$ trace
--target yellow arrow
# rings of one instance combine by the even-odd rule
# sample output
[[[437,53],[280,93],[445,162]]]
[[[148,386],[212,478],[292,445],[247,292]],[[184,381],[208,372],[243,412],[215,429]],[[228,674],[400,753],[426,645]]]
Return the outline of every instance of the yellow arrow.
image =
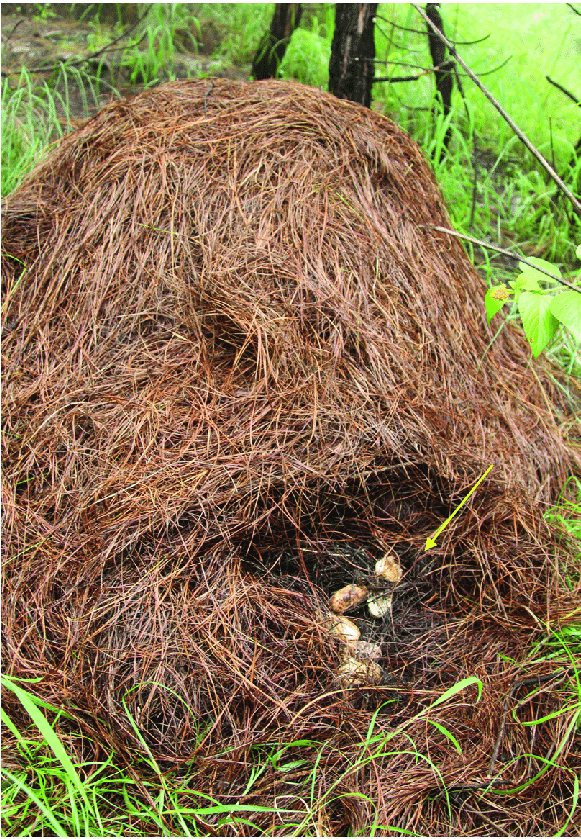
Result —
[[[480,484],[492,469],[494,465],[491,465],[481,477],[467,495],[460,503],[458,506],[448,518],[435,532],[432,537],[427,537],[425,549],[426,551],[436,546],[436,539],[449,523],[452,519],[459,511],[469,498],[473,494]]]

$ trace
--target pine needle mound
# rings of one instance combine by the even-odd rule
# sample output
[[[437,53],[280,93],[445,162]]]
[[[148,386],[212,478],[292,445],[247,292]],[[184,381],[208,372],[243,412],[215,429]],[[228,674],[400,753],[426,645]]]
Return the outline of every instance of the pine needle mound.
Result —
[[[530,364],[530,349],[520,330],[507,326],[494,342],[483,311],[485,287],[456,239],[432,228],[450,224],[438,187],[418,147],[390,119],[317,90],[282,82],[243,83],[209,79],[166,84],[107,107],[60,143],[3,206],[3,324],[4,666],[15,678],[40,678],[30,689],[70,713],[93,744],[127,759],[144,748],[129,719],[135,719],[152,754],[169,766],[193,758],[196,789],[226,803],[242,800],[257,744],[334,740],[317,765],[322,830],[341,836],[374,820],[419,832],[495,832],[477,813],[489,807],[483,790],[506,695],[523,672],[515,663],[537,634],[570,608],[554,558],[559,544],[541,517],[572,472],[581,472],[568,405],[549,368]],[[393,620],[373,621],[363,606],[355,613],[365,637],[381,645],[383,683],[344,690],[335,678],[343,650],[324,628],[329,594],[374,568],[375,559],[395,548],[405,575],[393,598]],[[500,828],[550,833],[561,817],[557,804],[569,779],[569,748],[564,746],[527,800],[495,799]],[[375,721],[376,732],[392,730],[457,681],[473,674],[483,681],[483,699],[471,688],[446,705],[442,719],[463,749],[418,719],[361,771],[352,771],[373,712],[389,699]],[[317,751],[302,745],[304,763],[282,778],[273,764],[245,794],[244,803],[299,802]],[[530,730],[508,725],[492,774],[503,789],[516,785],[526,769]],[[424,544],[491,464],[494,468],[428,554]],[[548,755],[560,721],[551,718],[536,728],[534,749]],[[541,690],[528,714],[540,717],[555,709],[555,693]],[[430,743],[430,763],[413,757],[407,737]],[[439,783],[462,790],[455,806],[437,792]],[[268,813],[253,819],[263,830],[284,833]]]

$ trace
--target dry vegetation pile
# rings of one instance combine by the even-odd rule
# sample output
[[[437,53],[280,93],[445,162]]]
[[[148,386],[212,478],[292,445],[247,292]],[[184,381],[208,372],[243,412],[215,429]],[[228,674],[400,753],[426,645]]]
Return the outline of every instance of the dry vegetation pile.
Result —
[[[554,558],[557,542],[540,515],[579,464],[570,445],[570,410],[547,371],[529,364],[530,350],[520,331],[507,327],[493,344],[484,316],[484,287],[455,238],[429,228],[450,225],[437,186],[417,146],[387,118],[313,89],[277,81],[253,84],[203,80],[167,84],[108,107],[61,142],[3,207],[4,362],[4,663],[13,676],[38,680],[30,689],[67,710],[87,734],[85,759],[114,749],[120,761],[142,750],[126,712],[135,718],[153,754],[167,769],[186,760],[199,790],[221,801],[292,806],[302,799],[317,747],[296,747],[306,762],[285,774],[270,766],[245,796],[251,765],[266,742],[328,741],[317,767],[315,797],[334,791],[320,813],[320,831],[337,834],[366,828],[376,806],[380,823],[425,833],[549,833],[567,817],[559,802],[569,793],[575,756],[567,746],[554,755],[562,718],[550,719],[530,731],[509,716],[491,768],[505,698],[517,679],[545,674],[547,667],[514,665],[536,634],[569,608]],[[336,677],[341,647],[323,628],[328,598],[335,589],[373,571],[375,559],[393,547],[406,573],[393,598],[393,619],[373,620],[362,605],[353,612],[367,639],[381,645],[382,684],[343,690]],[[483,680],[483,700],[470,688],[432,714],[456,736],[463,753],[438,729],[420,718],[391,740],[384,754],[351,772],[374,709],[376,734],[394,729],[464,676]],[[430,553],[424,543],[491,463],[493,470]],[[526,721],[558,707],[553,683],[542,683],[538,695],[518,711]],[[527,794],[498,797],[544,765],[525,756],[532,751],[556,763]],[[275,834],[281,822],[266,814],[252,819]]]

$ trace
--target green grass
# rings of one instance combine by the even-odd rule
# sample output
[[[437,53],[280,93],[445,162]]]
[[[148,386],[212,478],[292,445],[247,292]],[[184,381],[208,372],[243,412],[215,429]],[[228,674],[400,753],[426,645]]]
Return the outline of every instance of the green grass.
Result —
[[[279,70],[279,77],[285,79],[293,79],[310,86],[328,89],[328,71],[330,55],[330,43],[315,31],[309,31],[299,28],[294,32]]]
[[[334,742],[299,741],[287,744],[266,742],[252,750],[253,759],[248,766],[244,795],[249,795],[267,770],[283,778],[299,769],[308,769],[297,787],[293,806],[282,810],[274,799],[259,806],[238,802],[227,806],[199,792],[189,781],[188,765],[170,773],[159,768],[133,718],[126,712],[145,754],[135,755],[130,773],[112,753],[99,762],[86,762],[75,756],[87,751],[87,737],[71,733],[70,716],[35,697],[29,684],[2,677],[3,689],[13,692],[32,720],[28,729],[18,728],[4,709],[1,718],[13,736],[15,745],[10,764],[2,767],[3,788],[2,817],[4,836],[59,835],[92,836],[205,836],[204,824],[216,831],[235,831],[242,822],[258,836],[265,831],[251,820],[258,814],[273,813],[279,835],[319,835],[326,807],[342,796],[366,798],[361,792],[341,793],[371,762],[393,756],[391,741],[421,717],[429,727],[438,729],[457,751],[461,749],[452,732],[441,722],[446,702],[473,686],[482,689],[475,676],[462,680],[445,692],[427,708],[386,734],[375,730],[380,708],[373,714],[367,731],[363,733],[358,757],[340,771],[320,798],[318,776],[324,761],[334,757]],[[539,769],[511,793],[518,796],[550,770],[581,728],[581,608],[564,617],[561,625],[553,628],[525,654],[521,667],[546,663],[560,679],[555,689],[560,705],[549,717],[521,721],[516,710],[512,721],[529,728],[560,716],[562,725],[550,759],[531,753],[530,761]],[[548,521],[561,528],[565,538],[561,559],[563,575],[572,591],[579,586],[581,563],[581,480],[572,477],[563,489],[559,503],[545,514]],[[431,767],[442,788],[452,823],[448,790],[425,748],[410,737],[405,754]],[[557,835],[563,835],[579,810],[579,781],[569,769],[573,794],[565,803],[569,817]],[[363,833],[368,836],[389,828],[375,819]],[[508,791],[496,792],[491,785],[489,795],[506,795]],[[432,712],[438,707],[440,722]],[[334,764],[342,765],[338,754]],[[537,688],[530,688],[531,699]]]
[[[328,85],[331,42],[334,26],[334,7],[330,5],[320,10],[317,6],[295,31],[292,36],[279,71],[280,78],[297,80],[306,85],[327,89]],[[321,12],[321,18],[316,12]]]
[[[387,733],[375,729],[382,706],[373,713],[367,731],[362,734],[359,752],[351,764],[345,766],[332,741],[320,743],[308,739],[286,744],[266,742],[252,749],[253,758],[246,767],[247,781],[241,799],[250,793],[267,770],[282,780],[299,769],[308,769],[297,783],[292,806],[280,807],[275,799],[256,806],[238,802],[227,806],[197,791],[190,783],[187,764],[177,772],[163,772],[151,754],[133,719],[127,714],[148,756],[135,755],[131,772],[117,764],[114,754],[99,762],[87,763],[75,759],[74,751],[87,746],[82,735],[67,735],[68,749],[57,731],[66,714],[38,699],[22,684],[3,676],[3,689],[13,692],[31,718],[32,724],[22,732],[4,710],[1,718],[14,737],[16,748],[11,767],[3,766],[2,835],[13,836],[50,835],[101,836],[206,836],[205,826],[216,832],[234,830],[242,822],[258,836],[266,832],[251,820],[258,814],[271,813],[276,820],[277,835],[319,835],[326,808],[339,798],[359,797],[375,807],[363,793],[357,791],[356,780],[371,763],[399,755],[429,766],[443,791],[452,828],[450,797],[437,765],[431,760],[424,744],[417,743],[405,730],[421,718],[429,729],[437,729],[460,754],[462,750],[454,735],[436,716],[445,718],[446,702],[477,686],[479,700],[482,688],[478,678],[470,677],[459,681],[423,710]],[[533,754],[529,757],[541,769],[511,793],[519,795],[552,767],[578,729],[581,716],[581,623],[565,625],[536,644],[523,664],[550,662],[556,674],[565,673],[559,684],[560,707],[548,717],[522,722],[515,716],[516,722],[528,728],[556,717],[563,717],[562,732],[549,760]],[[319,792],[318,775],[325,762],[339,768],[322,796]],[[573,790],[567,822],[557,835],[562,835],[574,818],[578,806],[579,782],[571,771]],[[376,817],[363,834],[371,835],[390,826],[379,824]],[[392,742],[403,734],[408,739],[405,751],[395,751]],[[491,784],[490,794],[507,795],[506,789],[496,794]],[[353,792],[340,792],[351,785]]]
[[[1,122],[2,143],[1,160],[2,197],[13,191],[39,159],[53,137],[62,136],[62,129],[57,115],[54,97],[46,85],[40,88],[34,84],[28,72],[23,69],[17,82],[12,86],[8,77],[2,80],[2,99]]]
[[[581,134],[581,115],[574,103],[545,80],[546,74],[566,86],[578,98],[581,94],[581,19],[564,4],[464,4],[448,3],[440,7],[447,35],[458,43],[459,53],[539,149],[550,160],[554,154],[557,167],[562,168],[570,159],[573,145]],[[378,58],[429,66],[424,23],[409,5],[380,4],[378,14],[401,26],[421,30],[420,34],[402,31],[380,20],[380,31],[376,37]],[[427,76],[417,82],[385,85],[385,102],[393,111],[397,122],[415,131],[415,127],[430,110],[433,85],[431,77]],[[470,80],[462,79],[468,103],[475,108],[475,126],[479,135],[491,142],[493,150],[504,148],[512,139],[512,131]],[[406,68],[396,66],[381,75],[406,75]],[[460,43],[486,38],[484,42],[470,45]],[[456,90],[455,101],[462,99]]]
[[[577,264],[573,250],[581,235],[580,224],[572,219],[565,200],[557,199],[552,183],[490,103],[468,78],[463,79],[466,102],[455,89],[451,122],[453,135],[450,153],[434,166],[455,228],[496,244],[563,264],[570,270]],[[581,112],[569,99],[545,80],[547,73],[580,96],[581,90],[581,20],[566,5],[445,4],[442,8],[447,35],[461,42],[487,38],[483,43],[458,47],[462,56],[548,160],[563,174],[573,156],[574,145],[581,134]],[[413,136],[431,160],[441,146],[447,125],[432,115],[434,85],[431,73],[414,82],[373,85],[374,107],[387,114]],[[377,65],[377,75],[407,75],[431,64],[423,22],[409,4],[380,4],[378,14],[391,22],[378,21],[376,32],[376,57],[394,63]],[[280,76],[324,89],[328,84],[328,64],[334,25],[333,7],[322,4],[307,6],[300,27],[293,35],[280,69]],[[272,15],[272,4],[210,4],[193,8],[226,32],[220,51],[226,61],[250,62]],[[581,180],[581,158],[567,180],[574,189]],[[479,151],[480,163],[476,177],[473,162],[475,140]],[[475,213],[472,208],[475,179],[477,179]],[[499,267],[489,280],[498,280]]]
[[[89,74],[75,67],[63,65],[52,74],[50,82],[37,80],[24,67],[18,77],[7,77],[2,80],[1,105],[1,192],[3,197],[16,189],[26,175],[40,160],[51,144],[57,140],[73,127],[69,118],[71,96],[79,96],[85,116],[98,101],[101,90],[114,91],[97,77]]]
[[[267,768],[282,776],[306,766],[311,768],[304,776],[294,798],[301,806],[285,809],[275,803],[262,805],[222,804],[188,785],[187,765],[179,774],[162,772],[149,750],[133,719],[127,714],[148,757],[136,756],[132,774],[116,765],[113,754],[100,763],[75,762],[56,731],[62,718],[69,716],[37,698],[19,682],[2,676],[2,688],[14,693],[33,721],[31,727],[22,733],[3,709],[2,720],[16,740],[19,766],[15,770],[2,767],[3,787],[2,819],[4,835],[17,836],[43,835],[108,836],[147,835],[200,836],[199,827],[210,816],[213,831],[233,827],[241,821],[255,829],[255,836],[265,833],[250,820],[255,813],[273,813],[281,835],[318,835],[319,816],[334,799],[345,796],[340,789],[372,762],[394,754],[389,743],[420,719],[433,724],[460,750],[460,746],[446,727],[431,719],[431,712],[475,685],[480,699],[482,685],[475,677],[463,679],[446,691],[429,706],[387,733],[376,733],[375,726],[382,706],[375,711],[360,744],[359,754],[352,763],[336,776],[321,798],[318,793],[317,774],[325,753],[336,751],[331,740],[325,744],[307,739],[285,744],[267,742],[253,749],[255,760],[247,769],[248,780],[241,798],[248,795]],[[405,754],[413,753],[417,761],[427,763],[441,780],[439,769],[410,736]],[[349,797],[367,797],[354,791]],[[46,714],[54,718],[51,725]]]
[[[197,44],[196,35],[200,30],[198,19],[190,10],[190,4],[162,3],[151,4],[148,14],[136,31],[136,39],[124,49],[120,67],[128,71],[130,84],[140,83],[147,86],[155,83],[162,79],[175,80],[174,67],[178,41],[181,48],[197,53]]]
[[[575,476],[571,476],[566,483],[561,493],[558,503],[545,514],[547,521],[559,528],[566,538],[569,548],[565,550],[566,562],[565,574],[569,587],[573,590],[581,583],[581,480]]]
[[[458,46],[459,53],[546,158],[563,174],[573,156],[574,145],[581,134],[581,112],[575,104],[545,80],[546,73],[566,86],[578,97],[581,93],[581,20],[566,5],[446,4],[441,8],[447,35],[458,42],[488,38],[483,43]],[[566,201],[555,201],[555,188],[497,111],[471,81],[463,77],[464,100],[456,88],[453,101],[451,153],[434,166],[456,229],[467,233],[470,227],[474,178],[473,156],[475,138],[480,152],[476,211],[471,234],[505,247],[519,247],[531,255],[542,256],[550,261],[563,262],[571,269],[575,264],[574,246],[581,232],[565,211]],[[378,58],[398,63],[377,66],[381,75],[408,75],[430,65],[423,22],[409,5],[380,4],[379,15],[393,22],[379,21],[376,37]],[[434,83],[430,74],[415,82],[374,85],[375,106],[390,115],[418,141],[431,158],[446,128],[432,114]],[[568,175],[570,185],[578,184],[581,164],[578,160],[575,174]],[[421,33],[409,32],[397,27],[417,28]]]
[[[2,767],[3,787],[2,818],[4,835],[18,836],[45,835],[105,836],[133,836],[158,835],[200,836],[195,820],[209,816],[220,817],[215,827],[223,827],[236,821],[238,812],[246,818],[254,812],[273,809],[243,805],[224,805],[188,787],[186,782],[174,774],[163,773],[148,749],[134,722],[129,718],[149,757],[136,756],[132,773],[115,764],[113,754],[100,763],[77,762],[57,733],[60,721],[68,715],[37,698],[20,683],[3,676],[3,688],[14,693],[32,720],[32,725],[22,733],[3,709],[1,719],[16,739],[18,768]],[[82,735],[69,735],[67,740],[81,751],[87,745]],[[255,773],[252,782],[259,776]]]

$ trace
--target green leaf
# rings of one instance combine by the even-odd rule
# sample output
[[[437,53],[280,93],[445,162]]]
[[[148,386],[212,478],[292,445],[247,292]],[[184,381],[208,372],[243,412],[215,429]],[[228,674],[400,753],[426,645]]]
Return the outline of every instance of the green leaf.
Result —
[[[304,760],[296,760],[283,764],[278,765],[278,771],[283,772],[288,772],[293,770],[299,768],[308,762]]]
[[[474,685],[478,685],[478,695],[476,702],[480,700],[483,688],[482,682],[476,677],[471,676],[463,679],[447,690],[436,700],[432,703],[427,710],[431,709],[453,697],[467,687]]]
[[[573,788],[572,805],[571,810],[566,821],[562,826],[560,830],[555,834],[555,837],[559,837],[563,835],[576,810],[579,799],[579,779],[577,775],[573,773]],[[581,250],[581,247],[577,250]]]
[[[503,283],[502,285],[490,288],[485,295],[485,304],[487,315],[487,321],[490,322],[497,312],[502,308],[509,297],[510,293],[506,286]]]
[[[579,702],[575,702],[574,704],[560,708],[540,718],[536,718],[530,721],[522,721],[520,725],[527,726],[532,726],[544,723],[551,719],[555,719],[571,711],[577,711],[577,716],[579,716],[579,712],[580,706]],[[514,717],[519,721],[518,718]]]
[[[66,836],[67,834],[64,827],[58,821],[51,810],[36,794],[34,790],[23,782],[20,778],[6,769],[2,769],[3,773],[8,781],[18,787],[38,808],[55,831],[55,836]]]
[[[531,345],[535,359],[554,336],[560,323],[550,311],[551,300],[546,296],[525,291],[520,294],[518,301],[518,307],[523,323],[525,334]]]
[[[579,259],[581,259],[581,244],[577,246],[576,253],[576,254]]]
[[[519,261],[519,266],[521,273],[518,279],[522,278],[546,282],[555,284],[556,280],[553,280],[529,265]],[[527,261],[540,268],[557,278],[561,278],[561,272],[558,267],[540,258],[530,257]]]
[[[518,289],[524,291],[539,292],[543,293],[544,289],[540,285],[538,280],[536,277],[529,275],[521,274],[517,279],[517,285]],[[549,282],[552,281],[548,278],[544,278]]]
[[[581,342],[581,293],[568,289],[552,297],[550,303],[550,312],[573,333],[574,337]]]

